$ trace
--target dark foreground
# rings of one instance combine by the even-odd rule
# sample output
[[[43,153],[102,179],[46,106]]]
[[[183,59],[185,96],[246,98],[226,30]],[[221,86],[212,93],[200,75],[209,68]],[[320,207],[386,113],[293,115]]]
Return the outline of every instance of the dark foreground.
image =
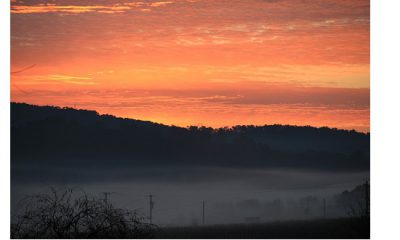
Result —
[[[370,239],[370,230],[369,219],[365,218],[344,218],[342,219],[336,219],[304,220],[254,224],[215,225],[211,226],[191,227],[161,228],[154,236],[156,238],[185,239],[184,238],[190,239],[235,238],[271,239],[294,239],[298,238],[303,239],[350,239]]]

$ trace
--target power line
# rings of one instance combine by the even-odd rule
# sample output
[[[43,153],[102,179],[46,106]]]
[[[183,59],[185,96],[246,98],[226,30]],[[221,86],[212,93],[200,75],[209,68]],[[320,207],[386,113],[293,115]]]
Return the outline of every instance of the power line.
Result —
[[[11,74],[15,74],[20,73],[36,66],[36,64],[35,64],[28,66],[22,69],[16,71],[12,71]]]
[[[34,64],[29,66],[28,66],[22,69],[16,71],[12,71],[11,74],[11,75],[20,73],[32,68],[36,66],[36,64]],[[29,92],[22,89],[13,82],[15,81],[10,81],[11,85],[12,86],[16,88],[16,89],[24,94],[30,94]]]

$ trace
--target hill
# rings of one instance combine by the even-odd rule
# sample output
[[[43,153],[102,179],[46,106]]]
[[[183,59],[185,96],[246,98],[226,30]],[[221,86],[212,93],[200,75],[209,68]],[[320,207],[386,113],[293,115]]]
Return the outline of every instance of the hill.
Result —
[[[302,169],[329,171],[362,171],[369,170],[369,134],[361,133],[354,131],[304,126],[270,125],[260,126],[236,126],[229,128],[190,127],[186,128],[164,125],[151,122],[116,117],[109,115],[101,115],[94,111],[46,106],[36,106],[23,103],[11,103],[11,150],[12,168],[22,164],[33,164],[37,165],[81,167],[95,164],[98,167],[116,167],[131,168],[141,166],[193,166],[239,168],[279,168]]]

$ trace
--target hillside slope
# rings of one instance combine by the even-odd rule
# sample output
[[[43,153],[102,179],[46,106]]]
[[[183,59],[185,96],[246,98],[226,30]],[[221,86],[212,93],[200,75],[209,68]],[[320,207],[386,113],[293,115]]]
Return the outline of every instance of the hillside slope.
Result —
[[[100,167],[115,166],[127,167],[146,166],[188,166],[258,168],[291,168],[311,169],[327,171],[362,171],[369,170],[369,134],[337,129],[276,125],[266,126],[239,126],[215,129],[203,127],[192,127],[184,128],[130,119],[125,119],[107,115],[100,115],[94,111],[82,110],[44,106],[37,106],[20,103],[11,103],[11,143],[12,165],[36,163],[44,165],[71,166],[82,166],[95,164]]]

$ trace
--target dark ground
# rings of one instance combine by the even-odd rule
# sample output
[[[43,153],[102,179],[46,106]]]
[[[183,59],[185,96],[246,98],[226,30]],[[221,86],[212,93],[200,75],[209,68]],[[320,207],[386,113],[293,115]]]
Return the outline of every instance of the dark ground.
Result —
[[[338,239],[370,239],[370,226],[369,219],[365,218],[343,218],[341,219],[335,219],[303,220],[278,222],[254,224],[215,225],[211,226],[188,227],[162,228],[158,230],[154,237],[157,238],[184,239],[182,238],[193,239],[230,238],[237,239],[239,238],[268,239],[272,238],[277,239],[305,239],[303,238],[312,239]]]

